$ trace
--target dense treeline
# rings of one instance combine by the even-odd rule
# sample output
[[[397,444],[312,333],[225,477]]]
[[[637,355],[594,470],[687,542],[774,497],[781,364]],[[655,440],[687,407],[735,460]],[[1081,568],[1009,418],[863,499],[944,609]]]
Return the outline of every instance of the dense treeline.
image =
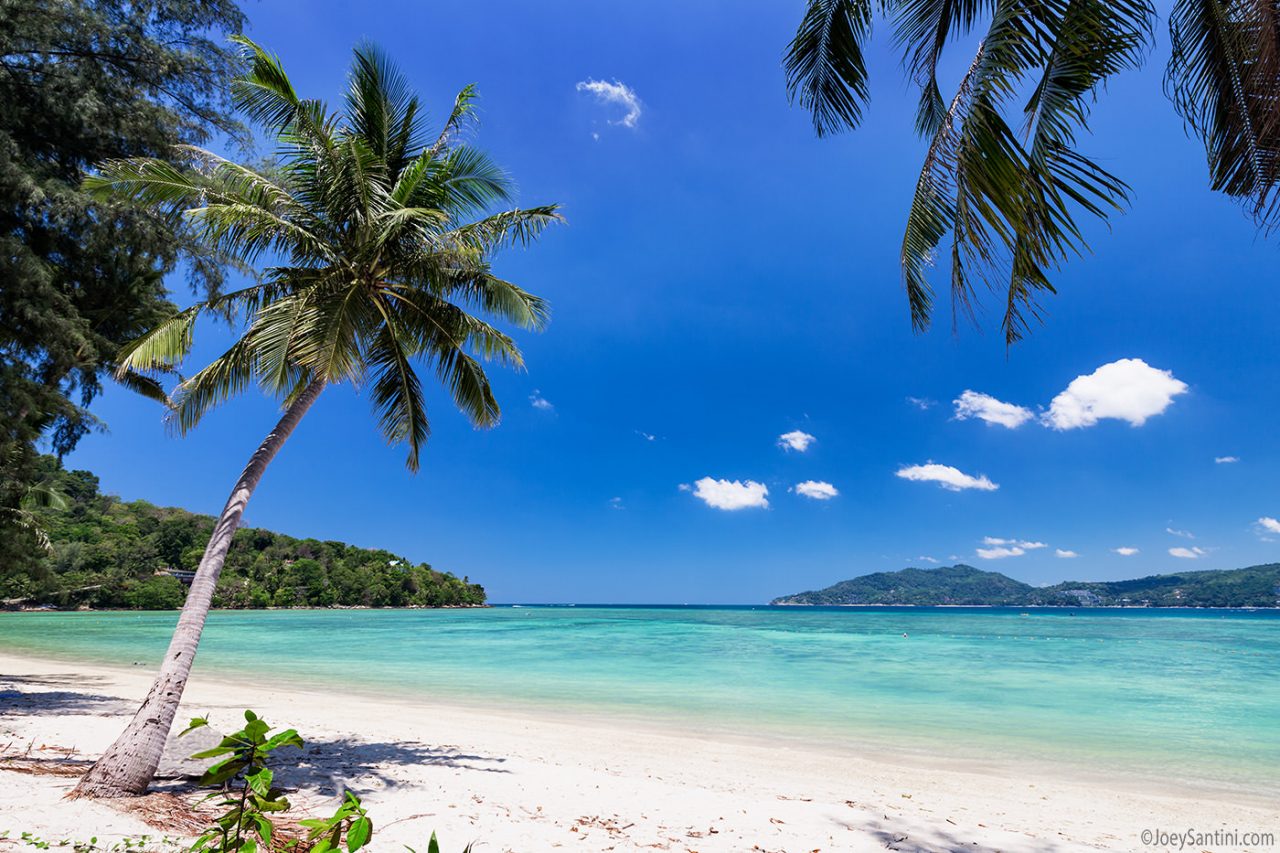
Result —
[[[65,509],[41,509],[37,514],[54,547],[50,555],[32,547],[24,566],[0,576],[0,596],[13,603],[104,608],[165,609],[181,607],[187,587],[164,570],[194,571],[213,526],[213,518],[179,509],[158,507],[144,501],[125,502],[100,492],[97,477],[86,471],[63,471],[52,457],[41,458],[44,477],[64,499]],[[424,564],[414,565],[387,550],[358,548],[341,542],[299,539],[263,529],[243,528],[237,532],[219,583],[213,606],[227,608],[358,606],[378,607],[483,605],[484,588]]]

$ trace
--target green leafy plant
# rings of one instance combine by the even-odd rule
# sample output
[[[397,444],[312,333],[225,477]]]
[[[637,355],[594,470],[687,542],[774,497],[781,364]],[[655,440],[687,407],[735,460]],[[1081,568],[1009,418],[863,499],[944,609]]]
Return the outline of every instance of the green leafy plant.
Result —
[[[225,785],[223,792],[210,797],[222,797],[220,804],[226,808],[209,829],[198,837],[190,848],[192,853],[256,853],[260,846],[271,847],[274,829],[271,815],[286,811],[291,807],[281,789],[273,785],[274,773],[266,764],[267,757],[276,750],[285,746],[304,747],[304,742],[293,728],[270,735],[270,726],[250,710],[245,710],[246,725],[240,730],[224,737],[219,746],[194,754],[193,759],[227,756],[206,770],[199,782],[203,785]],[[207,717],[193,719],[183,734],[208,725]],[[228,785],[239,777],[242,784],[238,787]]]
[[[433,832],[429,841],[427,849],[427,853],[441,853],[441,849],[436,834]],[[463,853],[472,853],[473,844],[469,844],[464,848]],[[405,849],[410,853],[418,853],[414,848],[405,845]]]
[[[372,835],[373,825],[359,799],[354,793],[347,791],[341,804],[332,817],[325,819],[306,819],[298,822],[309,829],[307,840],[314,842],[309,853],[326,853],[342,849],[344,837],[347,853],[354,853],[367,844]]]

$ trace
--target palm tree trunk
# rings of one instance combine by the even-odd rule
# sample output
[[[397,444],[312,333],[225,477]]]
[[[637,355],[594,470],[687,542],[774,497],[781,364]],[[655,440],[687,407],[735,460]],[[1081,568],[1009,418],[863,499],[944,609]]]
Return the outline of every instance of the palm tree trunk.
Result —
[[[290,406],[250,459],[235,486],[218,520],[193,580],[172,639],[152,688],[127,728],[79,782],[71,795],[101,798],[141,795],[151,782],[158,766],[189,675],[222,567],[247,503],[269,464],[323,389],[324,383],[317,381],[310,384]]]

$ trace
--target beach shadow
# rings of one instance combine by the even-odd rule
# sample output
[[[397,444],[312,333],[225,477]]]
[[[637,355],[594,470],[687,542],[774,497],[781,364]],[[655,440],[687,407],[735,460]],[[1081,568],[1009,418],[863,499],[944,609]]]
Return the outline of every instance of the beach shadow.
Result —
[[[968,853],[1055,853],[1064,849],[1053,840],[1030,838],[1020,839],[1016,842],[992,846],[965,839],[951,831],[943,830],[932,826],[925,830],[914,830],[909,833],[890,829],[876,820],[860,825],[837,821],[848,828],[867,832],[881,842],[886,849],[906,853],[951,853],[961,851]]]
[[[102,686],[108,680],[97,676],[55,675],[37,677],[0,675],[0,715],[84,715],[112,716],[131,713],[133,709],[129,703],[119,697],[91,691]]]
[[[508,773],[502,766],[506,758],[467,753],[451,747],[437,747],[415,742],[371,742],[348,738],[308,740],[304,751],[286,750],[279,754],[277,778],[283,786],[315,791],[328,796],[339,796],[348,789],[358,792],[369,787],[396,787],[401,783],[397,768],[431,766],[490,773]]]

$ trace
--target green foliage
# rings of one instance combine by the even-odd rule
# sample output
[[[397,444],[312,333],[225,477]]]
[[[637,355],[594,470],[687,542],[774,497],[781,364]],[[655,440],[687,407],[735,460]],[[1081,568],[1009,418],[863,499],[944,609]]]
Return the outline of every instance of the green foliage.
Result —
[[[1000,574],[962,565],[927,570],[911,568],[893,572],[871,574],[841,582],[821,590],[805,592],[776,599],[771,603],[786,605],[919,605],[1031,606],[1280,607],[1280,564],[1268,564],[1234,570],[1190,572],[1111,582],[1066,582],[1048,587],[1034,587]]]
[[[265,255],[276,261],[253,286],[199,304],[157,323],[120,353],[118,376],[130,371],[160,381],[176,370],[190,352],[197,320],[203,314],[229,317],[241,324],[241,336],[222,356],[178,384],[172,394],[171,422],[180,431],[190,430],[212,408],[255,385],[287,405],[308,390],[345,382],[367,387],[381,431],[389,442],[408,446],[407,466],[415,471],[430,430],[420,368],[430,368],[461,411],[477,426],[496,425],[500,412],[482,362],[522,367],[522,356],[513,339],[482,316],[525,329],[541,329],[549,318],[546,302],[492,273],[491,260],[502,247],[529,243],[559,218],[554,205],[493,211],[512,200],[511,181],[483,152],[458,140],[458,127],[473,117],[472,88],[464,89],[437,135],[428,136],[422,105],[392,61],[369,44],[355,48],[343,109],[299,96],[278,58],[245,37],[237,37],[247,70],[231,82],[232,102],[277,143],[271,167],[259,171],[190,146],[180,150],[180,160],[146,157],[106,161],[83,185],[98,198],[144,205],[166,220],[187,221],[210,251],[228,254],[250,265]]]
[[[286,746],[303,748],[304,743],[295,730],[290,729],[271,735],[269,725],[248,709],[244,713],[246,724],[242,729],[224,737],[219,746],[194,754],[193,760],[226,756],[203,774],[199,784],[224,786],[223,792],[210,797],[221,797],[219,804],[226,808],[211,827],[197,838],[190,849],[192,853],[255,853],[259,848],[271,849],[274,827],[271,816],[288,810],[290,806],[281,789],[273,785],[273,771],[266,765],[271,752]],[[194,718],[183,734],[208,725],[207,718]],[[238,779],[240,783],[238,788],[230,784]]]
[[[784,59],[790,96],[810,112],[819,136],[859,125],[869,96],[865,52],[877,12],[889,18],[908,74],[920,90],[915,129],[928,145],[907,218],[899,255],[914,328],[927,328],[935,307],[929,273],[940,255],[949,252],[951,298],[956,311],[973,316],[977,283],[1003,294],[1003,331],[1008,345],[1020,340],[1039,316],[1039,297],[1056,291],[1050,277],[1066,261],[1089,250],[1081,217],[1104,222],[1128,203],[1129,186],[1079,149],[1094,102],[1115,75],[1138,66],[1154,42],[1156,9],[1148,0],[810,0]],[[1256,0],[1176,0],[1169,14],[1171,50],[1166,89],[1187,126],[1204,141],[1212,187],[1241,202],[1263,227],[1280,227],[1280,12],[1275,3]],[[946,50],[958,41],[972,54],[951,98],[944,99],[937,76]]]
[[[343,802],[332,816],[326,819],[308,819],[299,821],[300,825],[308,829],[307,841],[313,842],[309,853],[331,853],[342,848],[344,839],[348,853],[355,853],[370,840],[373,830],[373,825],[357,796],[346,790]]]
[[[178,509],[156,507],[144,501],[125,502],[100,493],[97,478],[87,471],[65,471],[53,457],[42,457],[37,475],[62,496],[63,504],[32,508],[33,515],[52,540],[53,553],[44,553],[30,541],[18,569],[0,573],[0,598],[28,599],[27,604],[84,605],[97,608],[170,609],[182,606],[186,587],[173,577],[156,572],[196,569],[215,519]],[[485,600],[483,587],[382,550],[362,548],[339,542],[299,539],[263,529],[241,528],[236,534],[215,593],[214,606],[225,608],[357,606],[384,607],[482,605]]]
[[[0,508],[17,509],[38,466],[34,444],[44,438],[59,455],[71,449],[85,432],[100,425],[86,409],[100,390],[101,375],[115,367],[119,347],[173,312],[162,279],[184,257],[197,290],[217,290],[221,266],[183,227],[159,220],[126,200],[94,200],[80,188],[84,169],[104,159],[165,154],[176,144],[202,142],[213,132],[237,132],[223,82],[233,69],[234,56],[220,44],[220,34],[242,28],[244,18],[231,0],[153,0],[144,4],[113,0],[0,0],[0,269]],[[13,513],[0,515],[0,571],[22,552],[33,533],[16,525]],[[129,372],[121,376],[126,384],[156,397],[159,387]]]
[[[96,835],[87,841],[65,838],[54,842],[39,837],[28,831],[22,831],[18,839],[26,846],[40,850],[69,849],[75,853],[142,853],[146,851],[162,850],[176,853],[186,848],[171,836],[155,837],[149,835],[127,836],[106,846],[100,844]],[[9,840],[9,831],[0,831],[0,841]]]

